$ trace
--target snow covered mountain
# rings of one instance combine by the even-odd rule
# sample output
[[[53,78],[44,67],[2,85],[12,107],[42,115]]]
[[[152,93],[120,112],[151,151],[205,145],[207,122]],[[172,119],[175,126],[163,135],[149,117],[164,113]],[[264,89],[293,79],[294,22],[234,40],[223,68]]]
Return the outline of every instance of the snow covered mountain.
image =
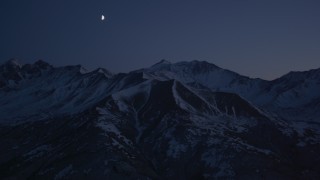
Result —
[[[128,73],[113,74],[102,68],[89,72],[80,66],[54,67],[43,61],[38,61],[33,64],[20,65],[13,59],[0,66],[0,178],[5,179],[127,179],[214,179],[218,178],[237,179],[290,179],[299,178],[316,179],[320,177],[320,159],[318,153],[320,149],[320,90],[320,69],[303,72],[293,72],[273,81],[249,78],[221,68],[207,62],[197,61],[173,63],[163,60],[153,66]]]

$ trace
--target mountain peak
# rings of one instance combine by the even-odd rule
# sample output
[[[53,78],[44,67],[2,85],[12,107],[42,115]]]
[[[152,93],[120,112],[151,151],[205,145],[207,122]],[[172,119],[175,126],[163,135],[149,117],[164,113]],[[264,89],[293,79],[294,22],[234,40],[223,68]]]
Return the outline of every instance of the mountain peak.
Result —
[[[36,66],[42,69],[47,69],[47,68],[52,66],[48,63],[40,59],[41,60],[37,60],[34,64]]]
[[[19,67],[20,69],[21,65],[18,61],[17,59],[12,58],[10,59],[4,63],[5,66],[14,68]]]
[[[162,59],[162,60],[155,64],[150,67],[155,67],[161,65],[167,65],[171,64],[171,62],[164,59]]]
[[[107,70],[103,68],[99,68],[94,71],[95,72],[100,73],[105,75],[105,77],[109,78],[113,76],[113,74]]]
[[[196,64],[204,66],[210,66],[212,68],[217,68],[222,69],[216,65],[212,63],[210,63],[206,61],[205,61],[194,60],[189,63],[194,64]]]
[[[163,59],[161,61],[156,64],[171,64],[171,62],[167,60]]]

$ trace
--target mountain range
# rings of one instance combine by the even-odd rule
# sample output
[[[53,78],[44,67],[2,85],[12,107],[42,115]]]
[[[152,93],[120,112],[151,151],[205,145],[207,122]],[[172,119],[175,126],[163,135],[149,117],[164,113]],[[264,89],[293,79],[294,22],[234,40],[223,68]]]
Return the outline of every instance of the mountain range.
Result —
[[[222,68],[204,61],[196,61],[172,63],[163,60],[148,68],[139,69],[131,72],[114,74],[103,68],[88,71],[80,65],[72,66],[54,67],[41,59],[35,63],[22,65],[12,58],[0,66],[0,179],[162,179],[320,179],[320,68],[302,72],[291,72],[277,79],[270,81],[250,78]]]

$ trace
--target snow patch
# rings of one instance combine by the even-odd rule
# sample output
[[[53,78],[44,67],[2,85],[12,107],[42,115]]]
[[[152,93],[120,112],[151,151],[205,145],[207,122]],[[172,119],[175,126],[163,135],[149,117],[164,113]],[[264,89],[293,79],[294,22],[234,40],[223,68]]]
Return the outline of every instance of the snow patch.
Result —
[[[28,157],[27,161],[32,160],[32,159],[41,157],[46,154],[52,149],[50,145],[42,145],[40,146],[39,146],[36,148],[30,151],[26,154],[25,153],[24,157]]]
[[[72,171],[73,167],[72,164],[67,166],[63,169],[57,174],[56,175],[54,178],[56,180],[63,179],[68,175],[73,173],[73,169]]]

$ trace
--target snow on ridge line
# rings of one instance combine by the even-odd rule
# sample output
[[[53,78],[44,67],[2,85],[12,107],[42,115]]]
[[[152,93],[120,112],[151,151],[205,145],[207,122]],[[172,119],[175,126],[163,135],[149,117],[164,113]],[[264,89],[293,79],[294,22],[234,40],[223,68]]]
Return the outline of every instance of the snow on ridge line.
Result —
[[[129,111],[128,105],[124,102],[123,103],[123,99],[126,99],[131,97],[138,93],[146,93],[149,95],[150,93],[153,80],[148,80],[141,83],[130,87],[116,92],[111,95],[112,99],[114,100],[118,107],[120,111],[126,112]]]
[[[146,89],[151,88],[151,84],[153,80],[148,80],[146,81],[145,81],[136,85],[130,87],[125,89],[123,89],[112,94],[112,98],[115,100],[119,100],[122,97],[128,97],[133,95],[138,92],[140,92],[140,90],[142,90],[147,87],[148,88]]]
[[[185,102],[179,95],[176,89],[176,82],[175,80],[172,87],[172,91],[174,99],[177,105],[181,108],[185,110],[189,111],[191,110],[195,112],[195,109],[191,106],[187,105],[189,104]]]

